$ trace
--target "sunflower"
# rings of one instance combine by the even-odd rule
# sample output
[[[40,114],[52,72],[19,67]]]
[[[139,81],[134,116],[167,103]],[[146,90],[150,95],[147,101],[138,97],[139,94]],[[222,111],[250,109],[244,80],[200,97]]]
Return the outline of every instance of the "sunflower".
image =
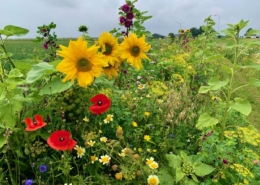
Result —
[[[75,78],[77,78],[78,84],[82,87],[86,87],[91,84],[94,80],[94,77],[98,77],[102,74],[103,68],[104,67],[108,66],[108,65],[107,61],[103,60],[100,54],[96,54],[99,48],[98,46],[92,46],[88,48],[87,47],[87,41],[85,41],[80,37],[75,41],[70,41],[69,43],[69,47],[61,46],[60,46],[62,50],[58,51],[58,55],[64,58],[63,59],[58,65],[56,68],[59,71],[66,74],[66,77],[61,81],[65,82],[71,79],[73,82]]]
[[[188,29],[187,28],[186,33],[190,33],[190,29]]]
[[[118,60],[119,54],[119,46],[117,38],[114,38],[111,33],[103,32],[100,36],[98,40],[98,43],[104,58],[107,62],[109,64],[112,66],[114,66],[114,63],[117,62],[119,63],[119,58]]]
[[[121,58],[126,59],[128,60],[126,61],[135,67],[139,70],[142,68],[141,58],[142,59],[144,58],[150,60],[145,53],[146,52],[148,52],[151,47],[151,45],[149,45],[145,42],[145,38],[144,34],[141,38],[137,38],[136,34],[130,33],[129,37],[124,37],[124,41],[121,44],[121,51],[122,53]]]
[[[103,68],[104,72],[103,70],[105,76],[107,76],[109,80],[113,78],[114,77],[115,79],[118,75],[118,72],[120,67],[120,63],[119,62],[115,62],[114,65],[110,65],[109,63],[109,66]]]
[[[180,30],[179,31],[180,34],[184,34],[186,32],[182,29]]]

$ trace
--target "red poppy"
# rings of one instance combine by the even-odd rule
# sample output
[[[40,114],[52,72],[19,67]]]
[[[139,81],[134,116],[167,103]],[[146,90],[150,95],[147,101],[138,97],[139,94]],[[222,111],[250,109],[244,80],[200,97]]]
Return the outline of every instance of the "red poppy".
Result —
[[[34,116],[35,120],[34,122],[31,118],[27,118],[24,120],[27,125],[26,129],[24,130],[29,131],[34,131],[45,126],[46,124],[43,120],[43,118],[39,115],[37,114]]]
[[[93,97],[92,97],[90,101],[95,104],[93,105],[88,109],[93,113],[96,114],[101,114],[108,110],[109,109],[111,105],[111,101],[108,97],[103,94],[98,94]]]
[[[47,140],[48,145],[52,148],[56,150],[60,150],[63,151],[67,150],[71,150],[76,146],[77,142],[71,138],[70,137],[71,133],[65,130],[59,130],[54,132],[53,132]]]

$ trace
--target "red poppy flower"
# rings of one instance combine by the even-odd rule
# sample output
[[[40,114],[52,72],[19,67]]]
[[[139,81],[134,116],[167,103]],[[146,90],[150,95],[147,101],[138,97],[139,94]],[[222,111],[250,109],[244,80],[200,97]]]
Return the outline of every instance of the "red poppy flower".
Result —
[[[109,109],[111,104],[111,100],[106,96],[103,94],[99,94],[95,95],[95,96],[91,98],[90,102],[94,103],[94,105],[92,105],[89,109],[92,113],[97,114],[101,114],[108,110]]]
[[[34,131],[45,126],[46,124],[43,120],[43,118],[39,115],[37,114],[34,116],[35,120],[34,122],[31,118],[27,118],[24,120],[27,125],[26,129],[24,130],[29,131]]]
[[[53,132],[49,138],[47,140],[48,145],[52,148],[56,150],[59,150],[63,151],[67,150],[71,150],[76,146],[77,142],[71,138],[70,137],[71,133],[65,130],[59,130],[54,132]]]

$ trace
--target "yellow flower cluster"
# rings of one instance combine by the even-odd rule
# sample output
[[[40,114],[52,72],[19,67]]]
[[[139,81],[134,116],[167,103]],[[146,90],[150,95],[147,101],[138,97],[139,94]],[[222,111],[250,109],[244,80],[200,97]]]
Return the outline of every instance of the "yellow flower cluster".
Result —
[[[254,176],[247,168],[240,164],[233,164],[229,166],[231,167],[230,168],[236,171],[240,174],[245,178],[247,178],[249,176],[252,178],[254,178]]]
[[[237,127],[237,131],[232,130],[224,132],[225,136],[230,139],[235,138],[239,138],[242,143],[246,143],[245,142],[257,147],[259,146],[260,142],[260,136],[259,132],[251,125],[247,127]]]
[[[153,81],[151,87],[150,85],[151,89],[152,92],[150,93],[154,95],[154,96],[158,96],[167,95],[169,91],[168,92],[168,88],[163,82],[157,81]]]

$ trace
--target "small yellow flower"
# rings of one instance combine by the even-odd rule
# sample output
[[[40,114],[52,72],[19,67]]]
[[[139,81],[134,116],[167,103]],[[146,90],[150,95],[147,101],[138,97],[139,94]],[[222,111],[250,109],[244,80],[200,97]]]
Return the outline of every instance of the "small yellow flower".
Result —
[[[133,120],[132,125],[133,127],[137,127],[139,125],[134,121]]]
[[[125,157],[127,155],[123,152],[118,154],[120,157]]]
[[[76,147],[74,148],[77,152],[77,156],[78,158],[82,158],[82,157],[85,153],[85,148],[79,147],[81,146],[76,145]]]
[[[93,147],[95,143],[96,142],[91,140],[88,142],[86,143],[91,146],[92,147]]]
[[[153,152],[156,153],[158,151],[155,149],[153,149]]]
[[[142,152],[142,148],[138,148],[138,152]]]
[[[144,112],[144,115],[148,117],[149,115],[150,117],[150,112]]]
[[[113,115],[112,114],[108,114],[106,118],[105,120],[104,118],[104,123],[107,123],[105,124],[112,122],[113,120]]]
[[[142,90],[143,89],[145,88],[145,85],[141,84],[139,86],[138,84],[138,89]]]
[[[150,159],[146,159],[146,164],[149,165],[154,161],[154,158],[152,157],[148,158]]]
[[[99,130],[99,134],[103,133],[101,132],[103,131]]]
[[[158,176],[154,175],[149,175],[148,180],[147,178],[148,185],[158,185],[160,181],[159,180]]]
[[[106,137],[102,137],[101,136],[100,141],[106,143],[107,142],[107,138]]]
[[[151,98],[151,95],[149,94],[145,96],[148,98]]]
[[[122,180],[123,176],[121,172],[120,173],[116,173],[115,176],[116,179],[118,180]]]
[[[157,99],[157,101],[160,105],[163,101],[162,99]]]
[[[104,155],[106,156],[101,156],[99,160],[101,164],[102,163],[104,164],[102,165],[108,164],[111,158],[109,155]]]
[[[99,159],[94,155],[95,156],[91,156],[91,162],[92,164]]]
[[[89,120],[86,116],[84,119],[83,117],[83,121],[88,122],[89,122]]]
[[[154,161],[150,163],[149,166],[151,169],[157,169],[159,165],[158,164],[158,163]]]
[[[150,139],[151,139],[149,135],[145,135],[144,138],[146,141],[150,141]]]

